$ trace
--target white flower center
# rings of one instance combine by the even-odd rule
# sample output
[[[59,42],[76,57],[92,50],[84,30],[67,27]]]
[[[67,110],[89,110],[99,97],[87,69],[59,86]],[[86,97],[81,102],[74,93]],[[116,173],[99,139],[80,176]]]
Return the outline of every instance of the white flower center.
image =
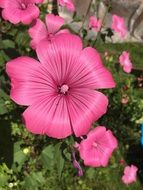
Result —
[[[62,94],[66,94],[69,89],[69,86],[65,84],[60,87],[60,91]]]
[[[26,9],[26,5],[23,3],[21,3],[21,6],[23,10]]]
[[[97,148],[98,144],[95,142],[91,145],[95,148]]]

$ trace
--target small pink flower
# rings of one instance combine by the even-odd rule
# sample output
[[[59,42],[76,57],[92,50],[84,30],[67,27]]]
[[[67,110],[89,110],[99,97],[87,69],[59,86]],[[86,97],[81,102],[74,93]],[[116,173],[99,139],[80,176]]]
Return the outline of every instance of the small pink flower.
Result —
[[[101,28],[102,22],[102,21],[97,19],[96,17],[92,16],[90,16],[89,21],[89,28],[92,28],[93,29],[97,32],[99,32]]]
[[[32,39],[30,43],[30,46],[34,49],[36,49],[37,45],[43,40],[51,41],[57,35],[62,33],[66,33],[70,32],[66,29],[60,30],[61,27],[65,22],[63,18],[59,16],[57,16],[53,14],[47,14],[45,18],[46,25],[39,19],[35,20],[33,26],[28,30],[29,34]]]
[[[80,145],[79,146],[80,157],[84,160],[84,164],[88,166],[97,167],[104,166],[104,167],[108,165],[108,163],[110,156],[111,156],[114,149],[117,148],[117,141],[110,130],[106,130],[106,128],[102,126],[99,126],[97,127],[88,133],[87,138],[87,139],[81,141]]]
[[[121,55],[119,57],[119,61],[121,65],[122,67],[123,65],[123,68],[124,72],[129,73],[131,72],[132,68],[133,68],[132,63],[130,59],[130,55],[129,52],[123,51]]]
[[[34,4],[38,3],[42,3],[44,1],[42,0],[0,0],[0,7],[3,8],[2,15],[3,18],[14,24],[17,24],[21,22],[24,24],[29,24],[35,19],[39,16],[39,8]]]
[[[62,6],[67,8],[67,9],[71,11],[75,11],[75,7],[73,3],[73,0],[58,0],[58,4]]]
[[[126,29],[124,18],[120,17],[116,15],[113,15],[112,18],[112,24],[111,28],[116,32],[119,33],[119,34],[123,39],[127,33],[127,27]]]
[[[126,166],[124,170],[124,176],[123,174],[122,179],[123,183],[128,184],[135,182],[136,182],[136,177],[138,169],[136,166],[132,165],[130,166]]]
[[[78,137],[87,133],[90,128],[92,123],[101,117],[107,111],[108,99],[104,94],[95,89],[111,88],[115,87],[115,83],[110,72],[104,67],[98,52],[94,49],[90,47],[84,48],[83,47],[81,39],[77,36],[69,33],[63,33],[59,35],[50,43],[43,41],[37,46],[36,52],[40,61],[34,59],[29,57],[22,57],[9,61],[6,66],[6,71],[11,79],[11,91],[10,95],[12,99],[20,105],[24,105],[28,107],[23,114],[25,124],[29,131],[36,134],[45,134],[51,137],[58,138],[64,138],[74,133]]]

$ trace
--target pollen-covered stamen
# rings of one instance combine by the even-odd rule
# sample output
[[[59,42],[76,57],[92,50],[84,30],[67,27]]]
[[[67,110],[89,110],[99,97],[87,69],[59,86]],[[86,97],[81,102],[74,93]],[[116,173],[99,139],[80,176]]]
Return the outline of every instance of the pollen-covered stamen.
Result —
[[[69,88],[69,86],[65,84],[63,85],[59,88],[60,93],[65,94],[68,92]]]
[[[95,142],[91,145],[95,148],[97,148],[98,144]]]
[[[26,9],[27,6],[23,3],[21,3],[21,7],[23,10]]]

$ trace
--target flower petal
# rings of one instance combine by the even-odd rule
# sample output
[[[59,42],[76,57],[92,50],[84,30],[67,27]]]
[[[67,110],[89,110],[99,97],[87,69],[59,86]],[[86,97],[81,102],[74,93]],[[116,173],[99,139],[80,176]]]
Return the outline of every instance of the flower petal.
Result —
[[[24,24],[30,24],[32,21],[33,20],[37,18],[38,18],[39,14],[39,8],[35,5],[29,4],[27,8],[26,9],[21,11],[21,22]]]
[[[107,88],[111,88],[115,87],[115,83],[111,74],[103,65],[99,54],[94,48],[88,47],[82,51],[77,64],[75,66],[74,64],[73,71],[74,75],[72,75],[71,81],[72,81],[71,85],[75,87],[83,87],[85,86],[89,88],[100,89]]]
[[[54,40],[51,41],[51,43],[49,43],[42,41],[38,46],[36,50],[37,54],[39,59],[42,64],[46,65],[47,69],[47,70],[52,71],[52,72],[56,79],[57,83],[59,83],[61,86],[64,80],[65,84],[69,82],[70,78],[70,77],[68,76],[73,75],[72,70],[73,67],[76,63],[78,59],[82,49],[82,44],[81,40],[78,36],[66,33],[63,34],[57,35]]]
[[[29,107],[23,114],[24,119],[27,129],[33,133],[38,134],[46,134],[51,137],[60,139],[63,138],[64,138],[72,134],[72,131],[68,113],[66,101],[64,96],[49,96],[42,100]]]
[[[32,26],[28,31],[29,34],[32,39],[33,39],[30,44],[32,45],[30,46],[34,49],[36,49],[37,46],[41,40],[46,39],[46,38],[48,34],[48,32],[45,25],[40,19],[36,19],[34,22],[34,24]]]
[[[12,7],[11,9],[9,8],[4,8],[2,11],[2,17],[5,19],[3,20],[7,20],[14,24],[18,24],[20,21],[21,10],[16,8],[16,9]]]
[[[48,32],[53,34],[57,32],[61,27],[64,23],[65,22],[63,18],[59,16],[52,14],[47,14],[45,19],[46,21],[47,26],[48,30]]]
[[[5,1],[7,0],[0,0],[0,7],[3,8],[5,7]]]
[[[10,95],[13,100],[17,103],[21,105],[30,105],[34,102],[41,99],[44,96],[55,93],[54,82],[51,81],[53,80],[51,76],[45,69],[40,67],[41,66],[39,62],[31,58],[27,57],[19,57],[19,58],[9,61],[6,66],[6,71],[9,76],[11,79],[11,86],[12,86]]]
[[[86,134],[90,128],[92,123],[97,120],[104,114],[105,114],[107,110],[108,100],[106,96],[99,92],[93,90],[81,88],[82,89],[71,89],[70,93],[70,97],[68,100],[68,105],[71,122],[73,129],[74,132],[77,137],[81,136]]]

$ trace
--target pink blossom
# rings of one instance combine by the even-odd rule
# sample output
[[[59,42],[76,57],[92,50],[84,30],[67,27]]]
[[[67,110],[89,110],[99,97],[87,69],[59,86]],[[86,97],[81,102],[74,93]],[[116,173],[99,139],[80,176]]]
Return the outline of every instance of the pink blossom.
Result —
[[[136,181],[136,177],[138,169],[136,166],[132,165],[130,166],[126,166],[124,170],[124,176],[123,174],[122,179],[123,183],[128,184],[132,183]]]
[[[113,15],[112,18],[112,24],[111,28],[116,32],[119,33],[119,34],[123,39],[127,33],[127,27],[126,29],[124,18],[120,17],[116,15]]]
[[[93,29],[97,32],[99,32],[101,28],[102,22],[99,18],[99,20],[95,17],[94,16],[90,16],[89,21],[89,27]]]
[[[75,7],[73,3],[73,0],[58,0],[58,4],[64,7],[65,7],[70,11],[75,11]]]
[[[28,30],[29,34],[32,39],[30,44],[33,49],[36,49],[37,45],[43,40],[51,41],[54,37],[55,36],[61,33],[70,32],[66,29],[60,30],[61,27],[64,23],[65,22],[63,18],[59,16],[53,15],[55,14],[47,14],[45,18],[46,25],[39,19],[35,20],[33,26]]]
[[[88,133],[87,138],[84,140],[82,140],[79,146],[80,157],[84,160],[84,164],[88,166],[97,167],[104,166],[104,167],[108,165],[109,159],[111,156],[113,151],[117,146],[117,141],[110,130],[106,130],[106,128],[102,126],[99,126],[97,127]]]
[[[123,65],[123,68],[124,72],[129,73],[131,72],[132,68],[133,68],[132,63],[130,59],[130,55],[129,52],[123,51],[121,55],[119,57],[119,61],[121,65],[122,67]]]
[[[104,67],[97,51],[91,47],[83,48],[81,39],[77,36],[69,33],[64,33],[59,35],[50,43],[42,41],[38,46],[36,50],[39,60],[38,61],[29,57],[22,57],[9,61],[6,66],[6,71],[11,79],[11,91],[10,95],[12,100],[21,105],[29,106],[23,114],[25,124],[29,131],[36,134],[45,134],[51,137],[58,138],[64,138],[74,133],[78,137],[87,133],[92,123],[101,117],[107,110],[108,100],[106,96],[94,89],[111,88],[115,86],[111,73]]]
[[[30,24],[34,18],[35,20],[39,15],[39,8],[34,4],[38,3],[42,3],[44,1],[42,0],[0,0],[0,7],[3,8],[2,15],[3,18],[14,24],[17,24],[21,22],[24,24]]]

